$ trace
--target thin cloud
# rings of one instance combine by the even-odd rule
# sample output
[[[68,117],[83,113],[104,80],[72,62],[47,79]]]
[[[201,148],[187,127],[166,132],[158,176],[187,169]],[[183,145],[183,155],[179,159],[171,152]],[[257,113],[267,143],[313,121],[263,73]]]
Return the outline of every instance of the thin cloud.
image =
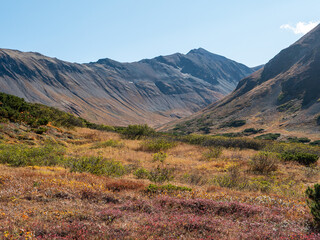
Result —
[[[294,34],[305,34],[311,30],[315,27],[320,23],[319,21],[314,22],[312,21],[308,22],[299,22],[294,26],[293,26],[289,24],[285,24],[280,26],[281,29],[284,29],[293,31]]]

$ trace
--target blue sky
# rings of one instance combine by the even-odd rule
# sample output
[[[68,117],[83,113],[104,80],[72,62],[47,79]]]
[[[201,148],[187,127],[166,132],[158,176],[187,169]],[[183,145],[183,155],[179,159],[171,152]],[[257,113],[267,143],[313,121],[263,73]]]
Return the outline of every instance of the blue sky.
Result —
[[[74,0],[0,0],[0,27],[1,31],[0,40],[0,48],[17,49],[23,51],[35,51],[51,57],[56,57],[63,60],[80,63],[94,61],[106,57],[119,61],[136,61],[141,59],[170,54],[177,52],[186,53],[192,49],[200,47],[250,66],[254,66],[265,63],[282,49],[288,46],[301,37],[303,33],[295,28],[298,22],[318,22],[320,18],[319,12],[320,6],[320,0],[222,0]]]

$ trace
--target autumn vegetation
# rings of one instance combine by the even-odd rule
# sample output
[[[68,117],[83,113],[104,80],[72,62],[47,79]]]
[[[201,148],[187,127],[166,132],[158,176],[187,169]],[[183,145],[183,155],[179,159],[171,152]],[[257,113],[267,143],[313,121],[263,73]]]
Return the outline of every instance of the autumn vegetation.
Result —
[[[157,132],[145,125],[130,126],[126,128],[97,125],[61,112],[60,116],[43,113],[37,115],[39,105],[34,105],[20,101],[14,106],[15,100],[7,100],[1,99],[2,107],[11,113],[2,118],[0,125],[0,239],[7,239],[320,239],[319,228],[320,211],[319,196],[320,169],[318,163],[320,147],[307,142],[266,140],[243,137],[210,136],[200,135],[177,135]],[[34,118],[33,123],[22,117],[19,106],[27,104],[23,111]],[[40,106],[41,111],[59,111]],[[33,131],[44,127],[46,131]],[[45,117],[47,121],[39,120]]]

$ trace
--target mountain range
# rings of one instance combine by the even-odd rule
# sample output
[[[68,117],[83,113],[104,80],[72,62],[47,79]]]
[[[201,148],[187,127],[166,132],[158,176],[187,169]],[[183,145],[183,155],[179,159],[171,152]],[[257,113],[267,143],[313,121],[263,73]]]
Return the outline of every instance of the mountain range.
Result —
[[[192,50],[186,54],[177,53],[169,56],[161,56],[151,59],[146,59],[131,63],[121,63],[107,58],[84,64],[72,63],[49,57],[33,52],[24,52],[6,49],[0,49],[0,91],[21,97],[30,102],[37,102],[63,110],[97,123],[116,125],[141,124],[145,123],[155,127],[173,120],[189,116],[194,113],[225,96],[235,89],[240,80],[254,72],[256,68],[252,69],[242,64],[199,48]]]
[[[265,129],[268,131],[281,131],[286,132],[295,131],[306,134],[320,134],[320,81],[320,24],[318,26],[289,47],[283,50],[272,59],[262,68],[251,75],[241,80],[234,91],[229,95],[222,99],[208,106],[194,115],[164,128],[165,129],[173,128],[183,132],[195,132],[218,133],[222,131],[237,131],[249,128]]]

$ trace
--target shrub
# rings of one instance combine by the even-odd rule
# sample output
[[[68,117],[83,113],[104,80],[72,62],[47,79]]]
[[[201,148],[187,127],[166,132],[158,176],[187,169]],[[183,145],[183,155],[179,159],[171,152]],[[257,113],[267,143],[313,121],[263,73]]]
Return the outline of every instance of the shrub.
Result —
[[[69,159],[66,162],[66,166],[69,167],[72,172],[88,172],[97,175],[102,175],[118,177],[123,175],[126,173],[126,169],[120,162],[112,160],[113,159],[105,159],[101,157],[80,157],[82,158],[77,158]]]
[[[33,129],[33,130],[36,134],[40,134],[40,135],[48,131],[48,129],[44,127],[40,127],[36,129]]]
[[[36,165],[41,166],[51,166],[55,165],[62,164],[63,160],[63,156],[65,153],[65,149],[59,145],[47,144],[41,147],[34,147],[30,148],[26,146],[22,145],[5,145],[0,148],[0,163],[4,164],[8,164],[15,167],[24,166],[32,166]]]
[[[233,121],[229,121],[220,125],[220,128],[231,127],[238,127],[242,126],[246,124],[246,120],[231,120]]]
[[[213,183],[221,187],[232,188],[242,189],[246,188],[247,184],[248,184],[246,179],[243,179],[240,172],[239,166],[233,166],[229,168],[227,174],[221,176],[217,176],[214,178],[213,179]]]
[[[296,143],[307,143],[311,141],[309,138],[304,137],[300,138],[294,137],[289,137],[288,140],[289,142]]]
[[[148,170],[147,170],[144,168],[140,168],[136,170],[133,174],[139,179],[148,179],[150,175]]]
[[[182,136],[178,138],[181,141],[196,145],[207,146],[207,147],[212,146],[219,147],[217,146],[228,148],[237,148],[242,149],[246,148],[250,149],[259,150],[265,147],[266,143],[263,141],[246,137],[239,137],[231,138],[220,136],[215,136],[197,135],[191,134],[193,135]]]
[[[316,119],[317,123],[317,125],[320,125],[320,115],[318,115]]]
[[[141,143],[141,150],[146,151],[154,152],[165,151],[176,146],[177,144],[177,143],[168,139],[162,138],[156,138],[154,139],[150,139],[145,141]]]
[[[316,163],[319,157],[318,155],[309,153],[298,152],[294,153],[289,152],[285,152],[280,155],[280,157],[285,161],[294,161],[300,163],[300,164],[308,166],[308,165]]]
[[[155,134],[155,130],[151,128],[147,125],[146,124],[144,125],[130,125],[127,127],[121,130],[122,135],[126,138],[131,139],[140,139],[143,137],[149,136],[153,136]]]
[[[244,130],[243,129],[243,133],[246,135],[251,135],[263,132],[265,130],[263,129],[258,129],[252,128],[248,128]]]
[[[166,161],[167,155],[167,154],[163,152],[157,152],[159,153],[155,153],[153,156],[153,161],[155,162],[164,163],[165,159]]]
[[[309,187],[307,188],[306,193],[307,197],[309,198],[308,203],[310,210],[314,220],[315,225],[318,227],[320,226],[320,185],[318,184],[316,184],[312,187],[314,188]]]
[[[215,158],[219,158],[222,154],[222,148],[220,147],[211,147],[210,149],[202,154],[204,160],[210,161],[211,160]]]
[[[91,149],[96,149],[100,148],[111,147],[121,148],[125,145],[124,144],[117,140],[109,139],[111,140],[108,140],[104,142],[97,143],[92,146]]]
[[[269,134],[265,134],[255,137],[255,139],[268,140],[276,140],[282,135],[278,133],[267,133]]]
[[[193,190],[190,188],[182,186],[178,186],[170,184],[164,185],[159,185],[151,184],[147,187],[146,191],[152,193],[172,192],[179,191],[186,191],[190,192]]]
[[[278,159],[275,153],[265,152],[259,152],[259,153],[253,156],[250,162],[250,169],[253,173],[254,172],[262,174],[268,174],[272,172],[277,170],[277,167]]]
[[[151,171],[150,171],[148,179],[153,182],[160,183],[167,181],[170,181],[174,179],[173,175],[174,169],[165,167],[161,167],[159,166]]]
[[[320,140],[316,140],[312,142],[310,142],[311,147],[312,146],[320,146]]]

